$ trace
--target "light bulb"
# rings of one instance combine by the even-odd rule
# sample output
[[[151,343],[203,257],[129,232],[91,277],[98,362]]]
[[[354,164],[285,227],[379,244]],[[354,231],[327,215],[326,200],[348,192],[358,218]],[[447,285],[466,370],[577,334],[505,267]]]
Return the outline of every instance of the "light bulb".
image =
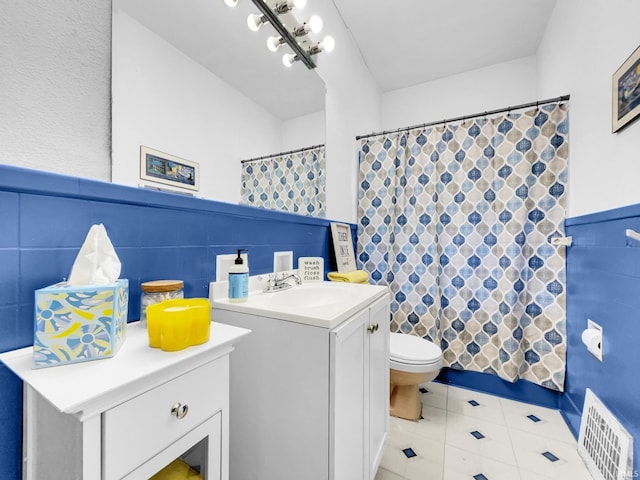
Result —
[[[239,0],[224,0],[225,4],[230,7],[235,7],[237,5],[238,1]]]
[[[309,55],[316,55],[324,51],[328,53],[332,51],[335,47],[335,40],[330,36],[326,36],[322,41],[315,45],[314,45],[307,51]]]
[[[335,46],[335,42],[334,38],[330,36],[325,36],[320,45],[320,48],[324,51],[328,53],[332,52],[334,50]]]
[[[263,24],[267,21],[263,15],[255,14],[250,14],[247,18],[247,24],[250,30],[253,31],[258,31],[262,24]]]
[[[306,4],[306,0],[287,0],[281,3],[280,3],[275,6],[274,10],[277,14],[281,14],[286,13],[290,11],[295,8],[298,9],[303,9]]]
[[[267,40],[267,47],[270,51],[275,52],[284,42],[282,37],[274,36],[269,36]]]
[[[287,67],[291,67],[296,60],[298,60],[297,56],[293,54],[288,53],[283,56],[282,60],[283,64]]]
[[[323,24],[322,20],[318,15],[314,15],[306,22],[294,29],[292,33],[295,36],[302,36],[307,34],[310,32],[317,33],[321,31]]]
[[[312,33],[319,33],[322,29],[323,25],[323,21],[322,20],[319,16],[315,15],[309,19],[308,24]]]

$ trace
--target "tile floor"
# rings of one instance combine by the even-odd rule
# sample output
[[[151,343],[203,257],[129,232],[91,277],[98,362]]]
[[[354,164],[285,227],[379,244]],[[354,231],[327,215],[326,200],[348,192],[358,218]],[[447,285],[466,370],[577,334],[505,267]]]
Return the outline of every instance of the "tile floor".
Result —
[[[501,398],[461,388],[435,383],[422,385],[423,420],[416,422],[390,417],[390,432],[376,480],[545,480],[550,479],[573,480],[592,480],[577,451],[576,441],[558,411]]]

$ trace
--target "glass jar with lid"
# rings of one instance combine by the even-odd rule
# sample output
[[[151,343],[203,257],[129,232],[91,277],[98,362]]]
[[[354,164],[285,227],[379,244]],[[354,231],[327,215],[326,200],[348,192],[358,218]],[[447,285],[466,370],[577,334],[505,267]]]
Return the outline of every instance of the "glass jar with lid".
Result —
[[[147,323],[146,308],[150,305],[158,303],[167,300],[180,298],[184,298],[183,287],[184,289],[184,281],[180,280],[156,280],[142,283],[141,284],[140,325],[146,327]]]

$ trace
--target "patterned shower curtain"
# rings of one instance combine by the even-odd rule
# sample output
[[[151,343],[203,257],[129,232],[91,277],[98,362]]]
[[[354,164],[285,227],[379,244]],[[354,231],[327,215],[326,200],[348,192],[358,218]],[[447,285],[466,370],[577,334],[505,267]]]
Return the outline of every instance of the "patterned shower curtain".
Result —
[[[307,150],[288,153],[243,163],[242,170],[241,203],[268,209],[279,210],[311,216],[324,218],[326,205],[325,184],[325,146],[321,145]]]
[[[376,284],[389,285],[393,295],[391,330],[426,338],[442,346],[445,367],[490,373],[512,382],[521,378],[560,392],[564,387],[566,340],[565,317],[565,247],[551,246],[551,238],[564,236],[568,147],[568,105],[553,103],[529,111],[395,133],[361,141],[359,189],[358,260]]]

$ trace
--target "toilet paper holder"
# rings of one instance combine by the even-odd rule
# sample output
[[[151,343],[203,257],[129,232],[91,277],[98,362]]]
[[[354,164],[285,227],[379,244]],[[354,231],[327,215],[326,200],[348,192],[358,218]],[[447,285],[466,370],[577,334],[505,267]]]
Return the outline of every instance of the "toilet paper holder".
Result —
[[[581,337],[582,341],[586,346],[588,351],[601,361],[603,360],[603,331],[602,327],[590,319],[587,320],[587,329],[583,331]]]

